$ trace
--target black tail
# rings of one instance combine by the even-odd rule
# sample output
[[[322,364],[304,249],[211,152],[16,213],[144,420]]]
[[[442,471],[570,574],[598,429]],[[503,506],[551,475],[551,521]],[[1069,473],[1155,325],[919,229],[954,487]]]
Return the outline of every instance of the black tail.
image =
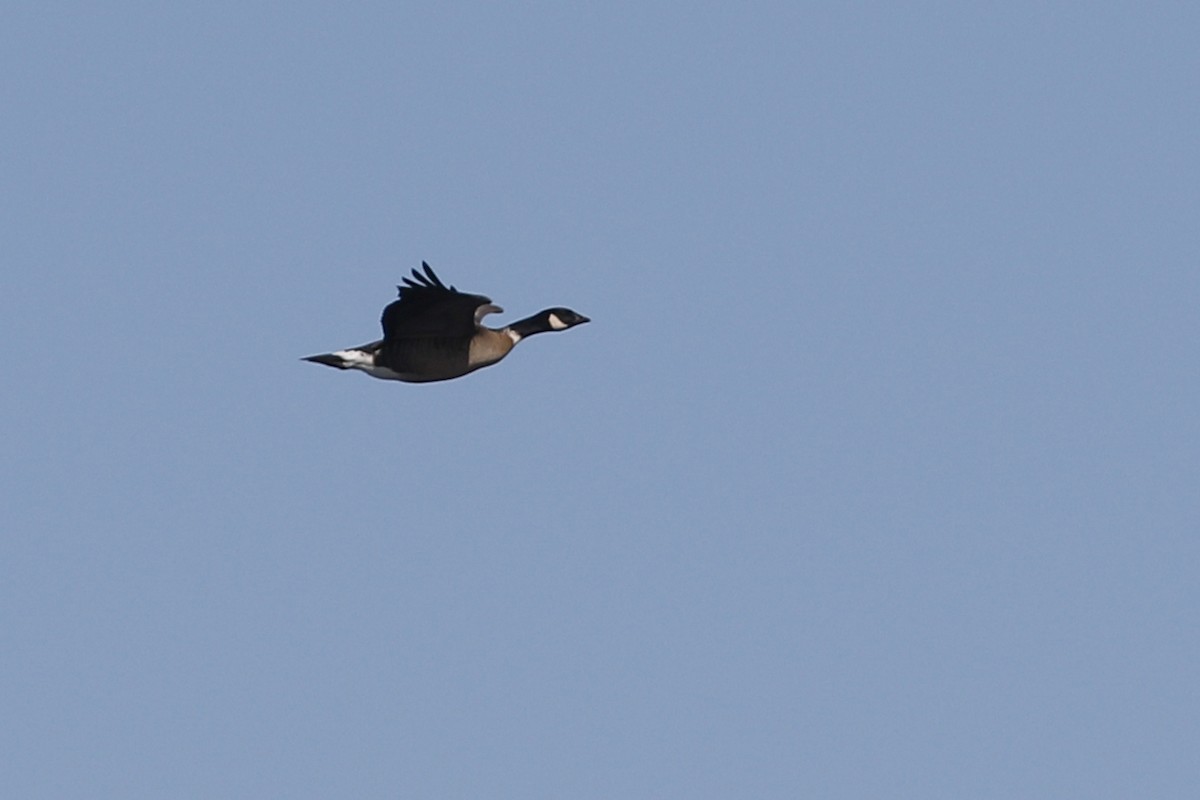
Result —
[[[301,360],[317,363],[344,370],[349,368],[342,357],[332,354],[320,354],[302,358]]]

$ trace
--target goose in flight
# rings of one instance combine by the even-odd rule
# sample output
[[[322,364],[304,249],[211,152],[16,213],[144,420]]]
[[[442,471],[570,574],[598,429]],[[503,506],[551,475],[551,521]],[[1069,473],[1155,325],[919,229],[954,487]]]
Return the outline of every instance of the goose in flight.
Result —
[[[427,263],[422,262],[423,273],[414,269],[398,288],[400,297],[385,308],[381,319],[383,338],[357,347],[307,357],[303,360],[341,369],[356,369],[380,379],[418,383],[449,380],[499,362],[524,338],[539,333],[564,330],[591,321],[586,317],[564,307],[549,308],[498,329],[486,327],[481,322],[486,315],[504,311],[485,296],[461,292],[444,284]]]

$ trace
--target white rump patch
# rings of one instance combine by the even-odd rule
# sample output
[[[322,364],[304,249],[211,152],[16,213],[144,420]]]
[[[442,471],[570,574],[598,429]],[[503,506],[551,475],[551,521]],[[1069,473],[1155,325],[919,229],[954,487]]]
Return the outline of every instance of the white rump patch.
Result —
[[[550,326],[554,330],[562,330],[570,327],[565,323],[555,314],[551,313],[548,318]]]
[[[345,350],[335,352],[331,354],[341,359],[346,367],[360,369],[367,371],[374,369],[374,358],[372,354],[359,350]]]

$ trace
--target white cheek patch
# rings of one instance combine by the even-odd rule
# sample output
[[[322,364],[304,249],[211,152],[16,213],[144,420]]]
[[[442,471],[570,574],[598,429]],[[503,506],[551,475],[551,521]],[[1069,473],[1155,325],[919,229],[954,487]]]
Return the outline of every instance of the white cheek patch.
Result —
[[[548,318],[550,326],[554,330],[562,330],[570,327],[555,314],[551,313]]]

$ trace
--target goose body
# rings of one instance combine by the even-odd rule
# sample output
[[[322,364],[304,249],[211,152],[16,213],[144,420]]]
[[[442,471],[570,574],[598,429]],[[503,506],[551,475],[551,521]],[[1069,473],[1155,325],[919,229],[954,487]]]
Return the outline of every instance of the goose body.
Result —
[[[481,323],[486,315],[504,311],[485,296],[461,292],[442,283],[427,263],[422,262],[423,272],[414,269],[398,288],[399,298],[384,308],[381,320],[384,338],[357,347],[307,357],[303,360],[343,369],[357,369],[379,379],[418,383],[449,380],[499,362],[524,338],[538,333],[565,330],[591,320],[567,308],[549,308],[499,329],[488,328]]]

